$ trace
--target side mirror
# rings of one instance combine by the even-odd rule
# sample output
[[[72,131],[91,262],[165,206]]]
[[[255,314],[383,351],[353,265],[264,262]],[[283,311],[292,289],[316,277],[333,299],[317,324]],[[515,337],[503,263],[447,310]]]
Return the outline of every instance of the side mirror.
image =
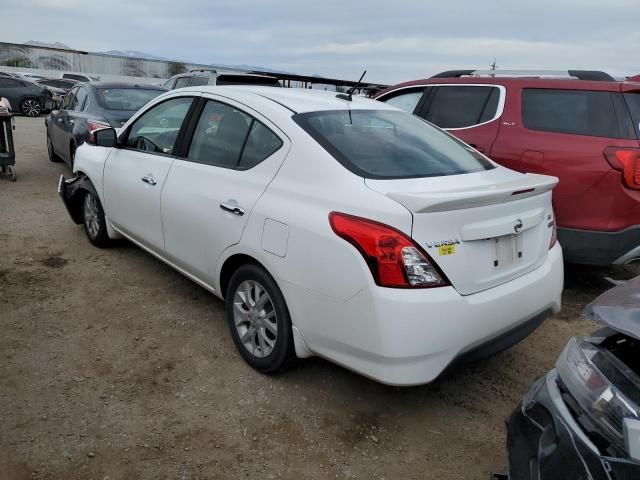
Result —
[[[111,148],[117,144],[117,137],[115,129],[111,128],[104,128],[90,133],[87,143],[89,143],[98,146]]]

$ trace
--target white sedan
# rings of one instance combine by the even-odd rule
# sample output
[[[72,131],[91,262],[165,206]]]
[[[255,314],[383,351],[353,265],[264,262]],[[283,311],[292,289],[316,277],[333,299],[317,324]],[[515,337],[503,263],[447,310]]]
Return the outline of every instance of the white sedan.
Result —
[[[513,172],[496,164],[452,136],[418,118],[383,103],[342,94],[303,90],[229,86],[188,88],[171,91],[151,101],[119,130],[94,130],[88,144],[77,150],[73,179],[59,181],[59,191],[75,223],[82,224],[90,241],[101,248],[117,237],[125,237],[226,301],[226,316],[234,342],[245,361],[262,373],[282,372],[298,358],[318,355],[388,385],[412,385],[430,382],[452,363],[497,352],[524,338],[550,314],[559,311],[563,279],[562,252],[556,241],[551,197],[557,178]]]

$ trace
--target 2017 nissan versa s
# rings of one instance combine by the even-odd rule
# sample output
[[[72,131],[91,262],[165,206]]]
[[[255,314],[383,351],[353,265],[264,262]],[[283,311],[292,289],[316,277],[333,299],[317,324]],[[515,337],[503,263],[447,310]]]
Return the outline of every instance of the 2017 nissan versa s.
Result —
[[[380,102],[331,93],[256,87],[197,87],[175,90],[156,98],[130,119],[117,134],[112,128],[92,132],[92,144],[78,148],[72,180],[60,179],[59,191],[75,223],[83,224],[90,241],[100,247],[119,236],[126,237],[227,302],[226,314],[233,340],[246,362],[263,373],[283,371],[298,357],[318,355],[386,384],[411,385],[430,382],[455,360],[488,354],[511,345],[528,334],[550,313],[559,311],[563,278],[562,253],[556,241],[551,196],[557,178],[515,172],[499,166],[450,135],[416,117]]]

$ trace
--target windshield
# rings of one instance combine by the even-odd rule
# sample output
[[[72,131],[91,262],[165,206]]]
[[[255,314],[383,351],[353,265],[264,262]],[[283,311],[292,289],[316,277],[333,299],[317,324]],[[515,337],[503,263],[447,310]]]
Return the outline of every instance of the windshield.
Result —
[[[625,93],[624,96],[630,111],[633,122],[638,139],[640,139],[640,93]]]
[[[368,178],[386,179],[443,176],[477,172],[494,168],[492,163],[480,154],[445,132],[415,116],[405,112],[381,110],[339,110],[297,114],[292,118],[336,159],[355,174]]]
[[[162,90],[153,89],[131,88],[98,88],[97,91],[99,102],[105,109],[112,110],[138,110],[148,102],[163,92]]]

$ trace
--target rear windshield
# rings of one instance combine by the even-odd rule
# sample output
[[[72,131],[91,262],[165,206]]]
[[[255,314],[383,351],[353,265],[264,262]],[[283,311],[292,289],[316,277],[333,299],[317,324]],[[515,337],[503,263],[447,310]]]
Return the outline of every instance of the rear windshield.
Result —
[[[138,110],[148,102],[163,92],[162,90],[137,88],[97,88],[97,93],[100,104],[106,109],[111,110]]]
[[[624,97],[629,108],[635,129],[638,139],[640,139],[640,93],[625,93]]]
[[[406,112],[379,110],[342,110],[297,114],[293,118],[302,128],[343,165],[354,173],[365,178],[388,179],[444,176],[478,172],[494,168],[491,162],[474,150],[455,138],[425,121]]]

